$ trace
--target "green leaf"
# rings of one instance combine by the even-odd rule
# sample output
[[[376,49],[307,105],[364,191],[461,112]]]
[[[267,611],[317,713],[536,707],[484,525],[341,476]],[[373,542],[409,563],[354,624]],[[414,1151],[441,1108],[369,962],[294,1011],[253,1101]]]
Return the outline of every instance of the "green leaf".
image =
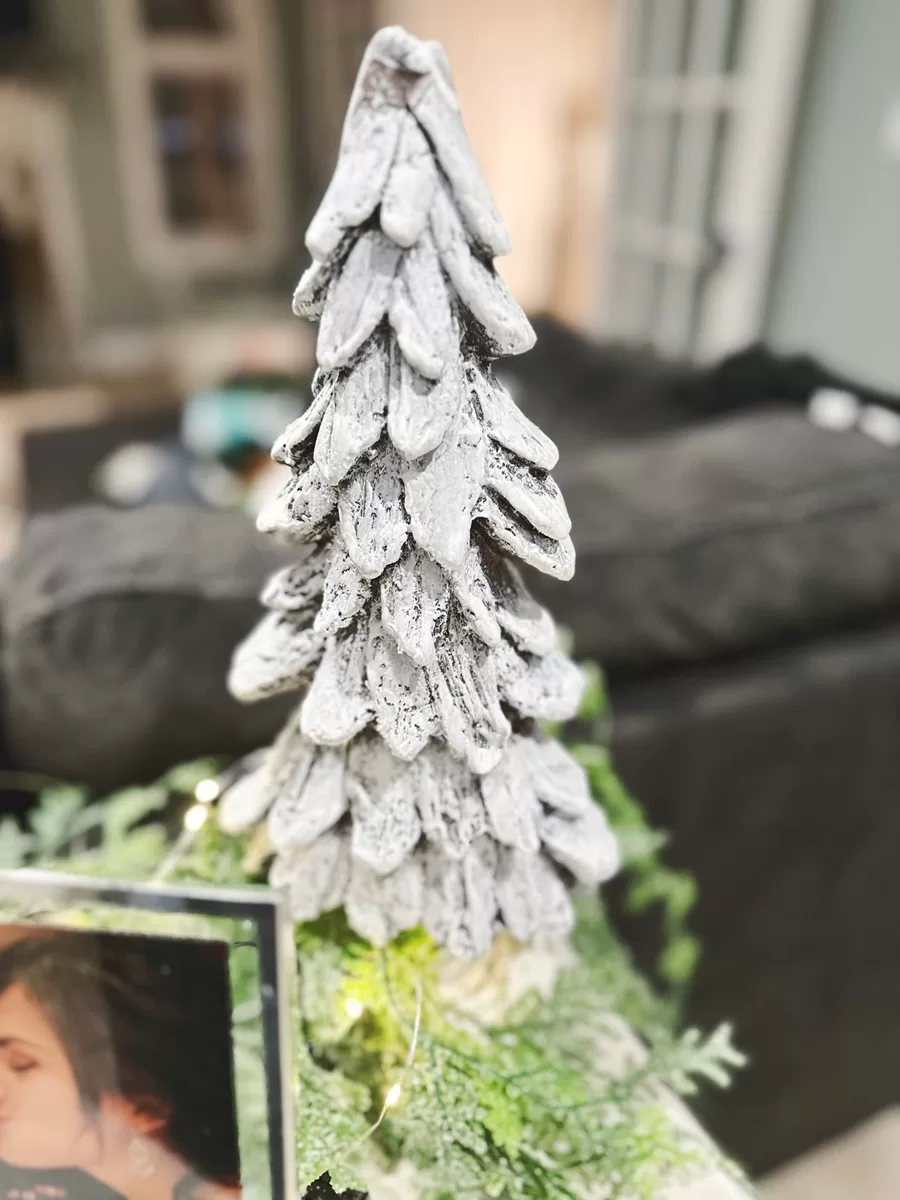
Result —
[[[0,869],[16,869],[25,865],[27,858],[33,847],[35,841],[34,837],[24,832],[15,818],[11,816],[5,816],[0,823]]]
[[[110,869],[115,873],[130,878],[149,877],[162,860],[167,849],[165,829],[158,825],[147,825],[131,833],[119,843],[113,846],[114,854],[107,859],[108,865],[104,873],[109,873]]]
[[[74,815],[69,832],[70,838],[75,839],[83,837],[87,834],[103,830],[108,804],[107,800],[87,805]]]
[[[603,673],[597,664],[592,662],[582,664],[582,672],[585,677],[585,687],[579,715],[583,720],[596,720],[608,714],[609,707],[608,696],[606,691]]]
[[[666,902],[673,917],[679,921],[683,920],[694,907],[697,900],[698,891],[696,882],[690,874],[680,871],[671,873],[669,877],[670,881]]]
[[[700,943],[686,929],[686,920],[696,901],[696,884],[688,872],[671,870],[660,857],[668,841],[666,833],[651,826],[639,802],[629,792],[617,775],[609,751],[605,746],[588,742],[578,742],[568,746],[569,751],[585,769],[593,797],[603,809],[618,839],[627,886],[626,901],[631,912],[644,912],[656,905],[660,906],[662,930],[665,941],[659,960],[659,974],[675,988],[674,999],[682,996],[696,968],[700,953]],[[606,715],[606,697],[602,690],[602,673],[591,663],[584,667],[588,681],[587,698],[589,713],[598,708],[600,715]]]
[[[62,785],[45,790],[41,795],[39,804],[30,815],[29,822],[34,838],[34,851],[39,858],[53,858],[61,852],[71,837],[74,821],[85,805],[85,790],[76,786]]]
[[[216,777],[220,772],[222,765],[221,759],[209,757],[176,766],[171,770],[158,782],[167,790],[187,795],[193,793],[198,783],[202,780]]]
[[[671,1087],[685,1095],[694,1095],[698,1091],[697,1080],[702,1078],[720,1088],[730,1087],[733,1069],[746,1065],[746,1057],[733,1046],[731,1025],[724,1023],[706,1038],[695,1028],[688,1029],[666,1053],[666,1063],[663,1075]]]
[[[687,984],[694,975],[700,956],[700,944],[696,938],[688,934],[681,934],[669,943],[662,952],[659,966],[662,976],[672,984]]]
[[[164,808],[167,802],[168,796],[166,789],[159,784],[149,787],[136,787],[120,792],[106,801],[103,825],[105,845],[110,848],[123,841],[147,816]]]
[[[484,1079],[479,1090],[479,1099],[483,1109],[483,1122],[497,1146],[515,1155],[522,1142],[524,1131],[524,1121],[521,1109],[521,1101],[511,1097],[506,1086],[491,1079]]]
[[[653,859],[668,842],[668,835],[663,831],[648,829],[627,827],[616,830],[623,867],[627,867]]]

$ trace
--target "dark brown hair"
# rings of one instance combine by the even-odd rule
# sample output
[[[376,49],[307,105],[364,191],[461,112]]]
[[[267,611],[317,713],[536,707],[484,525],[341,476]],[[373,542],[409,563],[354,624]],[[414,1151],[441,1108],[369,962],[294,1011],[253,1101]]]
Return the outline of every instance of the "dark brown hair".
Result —
[[[68,1054],[85,1113],[94,1118],[103,1095],[118,1095],[130,1102],[136,1111],[160,1119],[160,1141],[202,1178],[230,1186],[239,1185],[239,1166],[230,1032],[231,1014],[226,947],[212,943],[101,933],[61,933],[56,936],[27,938],[0,951],[0,995],[16,983],[22,986],[42,1009]]]

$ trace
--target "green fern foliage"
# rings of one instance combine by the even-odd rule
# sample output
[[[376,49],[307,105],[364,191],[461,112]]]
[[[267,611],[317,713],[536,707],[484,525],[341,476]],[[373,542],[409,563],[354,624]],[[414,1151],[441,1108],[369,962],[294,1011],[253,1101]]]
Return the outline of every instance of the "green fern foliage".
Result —
[[[554,987],[531,990],[500,1014],[485,1020],[446,995],[443,956],[422,930],[404,934],[380,951],[354,934],[339,911],[296,928],[299,992],[296,1062],[299,1083],[298,1158],[302,1186],[328,1171],[336,1188],[358,1187],[402,1163],[415,1172],[420,1192],[433,1200],[481,1196],[528,1200],[574,1200],[588,1194],[609,1200],[649,1200],[681,1173],[716,1163],[716,1152],[667,1112],[663,1089],[689,1096],[702,1084],[724,1087],[743,1061],[725,1024],[706,1037],[696,1030],[676,1031],[672,998],[658,996],[634,968],[598,897],[581,900],[572,961],[557,972]],[[35,865],[125,879],[154,878],[165,862],[167,878],[226,884],[248,882],[248,839],[226,837],[210,819],[194,837],[179,836],[180,822],[199,780],[215,774],[223,764],[205,760],[178,767],[152,787],[132,788],[98,801],[81,788],[60,786],[45,790],[25,829],[9,817],[0,824],[0,867]],[[631,908],[660,910],[666,939],[659,972],[679,997],[691,979],[700,948],[687,923],[697,893],[691,877],[664,864],[665,836],[652,828],[617,776],[604,743],[608,709],[601,672],[591,666],[580,726],[588,735],[570,745],[621,840]],[[253,1045],[253,1030],[235,1028],[238,1043]]]

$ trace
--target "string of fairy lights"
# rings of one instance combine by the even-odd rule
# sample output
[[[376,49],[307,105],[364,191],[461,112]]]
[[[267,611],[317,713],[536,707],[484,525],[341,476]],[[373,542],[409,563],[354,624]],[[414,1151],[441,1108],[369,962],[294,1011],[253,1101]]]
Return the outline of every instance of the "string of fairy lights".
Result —
[[[182,821],[183,828],[177,839],[153,876],[154,882],[164,882],[178,866],[189,851],[197,836],[208,820],[212,806],[222,793],[220,781],[213,777],[207,777],[198,781],[193,791],[193,802],[184,814]]]
[[[349,1144],[339,1158],[342,1161],[373,1136],[384,1120],[389,1110],[400,1101],[402,1094],[402,1082],[398,1079],[391,1083],[385,1093],[381,1109],[376,1119],[360,1137]],[[408,1073],[414,1062],[418,1045],[423,1007],[423,989],[421,976],[416,981],[416,1006],[412,1034],[406,1058],[401,1069],[401,1079]],[[344,1001],[344,1013],[353,1021],[357,1020],[364,1014],[365,1008],[358,999],[351,997]]]

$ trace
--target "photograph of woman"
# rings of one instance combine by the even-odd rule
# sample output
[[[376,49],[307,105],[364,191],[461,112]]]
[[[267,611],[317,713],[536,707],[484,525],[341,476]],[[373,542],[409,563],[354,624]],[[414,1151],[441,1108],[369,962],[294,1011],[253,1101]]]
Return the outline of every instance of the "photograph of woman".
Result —
[[[0,1200],[235,1200],[240,1194],[227,953],[225,944],[121,934],[40,930],[6,926],[0,937]]]

